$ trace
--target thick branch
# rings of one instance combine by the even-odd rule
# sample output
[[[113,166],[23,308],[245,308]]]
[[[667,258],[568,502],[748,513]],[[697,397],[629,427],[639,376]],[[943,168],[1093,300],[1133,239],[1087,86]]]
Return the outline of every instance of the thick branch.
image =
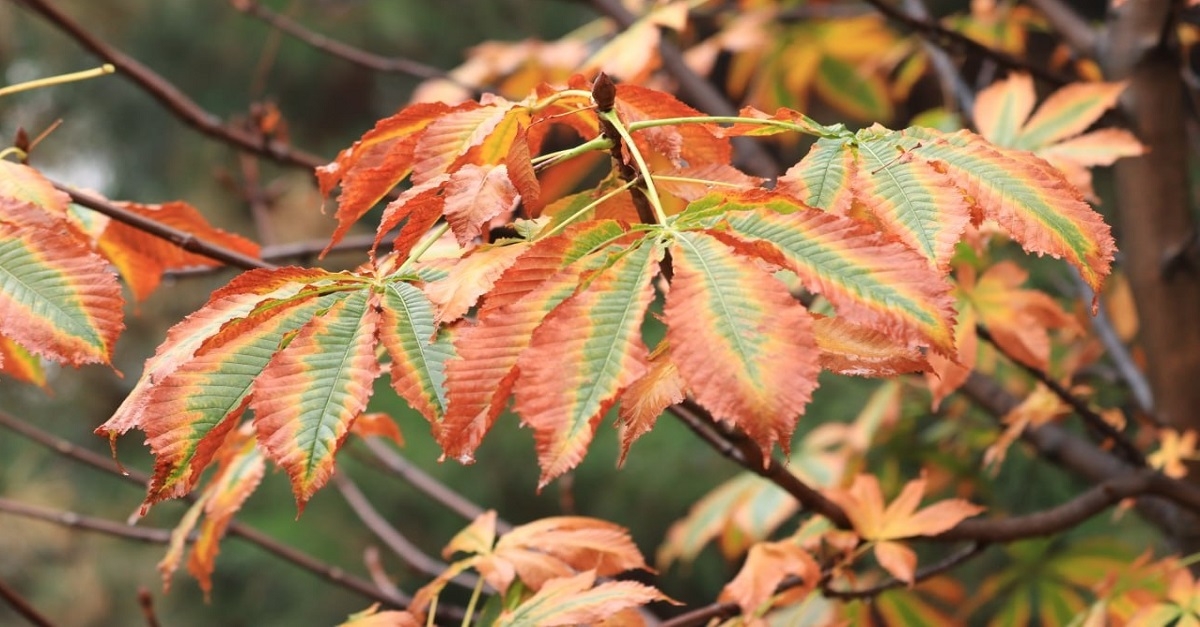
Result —
[[[197,238],[190,233],[166,225],[147,217],[126,210],[102,198],[55,183],[56,188],[70,195],[73,202],[91,209],[167,241],[187,251],[208,257],[234,267],[245,269],[273,268],[273,265],[238,252]]]
[[[264,137],[241,128],[222,123],[218,117],[204,109],[163,77],[133,58],[101,41],[47,0],[11,0],[37,13],[89,51],[115,66],[118,73],[125,76],[162,105],[176,117],[203,134],[246,151],[262,155],[282,164],[310,170],[325,163],[320,157],[288,146],[271,138]]]
[[[47,618],[39,612],[23,597],[17,591],[10,587],[0,579],[0,598],[4,599],[15,612],[37,627],[54,627],[54,624]]]
[[[438,68],[405,58],[395,57],[386,57],[362,50],[313,31],[284,15],[275,12],[254,0],[230,0],[230,4],[237,10],[258,19],[308,45],[345,61],[376,71],[388,73],[401,73],[425,79],[443,79],[451,81],[467,89],[476,89],[472,86],[463,84],[446,72]]]

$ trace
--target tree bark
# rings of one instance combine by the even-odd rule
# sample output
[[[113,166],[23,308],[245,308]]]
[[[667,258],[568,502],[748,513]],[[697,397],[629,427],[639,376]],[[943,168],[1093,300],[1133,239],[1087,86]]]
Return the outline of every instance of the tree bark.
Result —
[[[1191,207],[1188,175],[1187,106],[1178,53],[1172,47],[1173,22],[1179,3],[1168,0],[1138,0],[1110,13],[1107,39],[1101,43],[1102,59],[1108,80],[1129,80],[1129,84],[1121,105],[1133,132],[1150,148],[1146,155],[1121,160],[1115,167],[1118,215],[1118,244],[1136,302],[1140,323],[1140,337],[1148,363],[1148,376],[1153,390],[1155,414],[1165,423],[1179,429],[1200,429],[1200,257],[1197,253],[1196,221]],[[1200,526],[1186,524],[1175,530],[1173,540],[1185,555],[1200,549]],[[1190,477],[1200,484],[1200,468],[1193,468]]]

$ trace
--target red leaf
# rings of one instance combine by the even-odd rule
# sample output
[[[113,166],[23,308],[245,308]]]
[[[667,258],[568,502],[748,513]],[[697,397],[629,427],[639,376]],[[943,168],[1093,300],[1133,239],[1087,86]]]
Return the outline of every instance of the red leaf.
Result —
[[[499,216],[507,216],[516,208],[519,198],[517,190],[509,178],[506,165],[482,166],[468,163],[452,172],[446,186],[445,215],[460,245],[465,247],[481,234],[481,227]]]

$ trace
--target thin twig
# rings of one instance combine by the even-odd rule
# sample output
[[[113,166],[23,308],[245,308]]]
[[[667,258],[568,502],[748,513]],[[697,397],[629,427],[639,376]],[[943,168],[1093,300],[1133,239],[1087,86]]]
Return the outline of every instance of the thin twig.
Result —
[[[6,498],[0,496],[0,511],[21,517],[44,521],[70,528],[101,533],[134,541],[156,544],[165,544],[170,541],[171,531],[166,529],[132,526],[122,522],[82,515],[74,512],[50,509]]]
[[[345,472],[341,470],[333,475],[335,485],[355,514],[389,549],[415,572],[430,577],[436,577],[446,570],[447,564],[426,554],[386,520],[374,507],[357,485]],[[463,573],[452,581],[467,589],[474,589],[478,578],[469,573]]]
[[[230,4],[238,11],[258,19],[286,34],[314,48],[346,61],[375,71],[389,73],[400,73],[426,79],[444,79],[470,90],[478,90],[474,86],[463,84],[444,70],[406,58],[398,57],[386,57],[362,50],[313,31],[286,16],[273,11],[254,0],[230,0]]]
[[[401,596],[403,593],[391,580],[384,569],[378,548],[374,546],[369,546],[364,550],[363,559],[364,566],[375,585],[386,592],[395,596]]]
[[[157,617],[153,603],[153,596],[146,587],[142,586],[138,590],[138,598],[139,604],[148,627],[160,627],[161,624]]]
[[[922,46],[929,58],[943,95],[943,100],[951,111],[957,109],[960,116],[967,126],[973,126],[974,92],[962,77],[954,62],[945,50],[928,39],[922,39]],[[903,7],[911,15],[926,20],[930,19],[930,13],[922,0],[903,0]]]
[[[822,593],[824,597],[844,600],[872,598],[888,590],[913,585],[950,570],[981,554],[989,545],[985,542],[972,542],[958,551],[947,556],[938,562],[917,570],[913,577],[913,582],[907,582],[893,578],[875,585],[859,589],[840,590],[831,588],[823,588]]]
[[[824,516],[840,528],[847,529],[851,527],[850,520],[839,506],[815,489],[809,486],[787,469],[785,463],[773,457],[764,458],[758,445],[743,436],[724,431],[708,412],[694,402],[686,402],[669,407],[669,411],[718,452],[745,468],[771,481],[790,494],[806,509]]]
[[[1134,362],[1132,356],[1118,335],[1108,314],[1106,304],[1101,299],[1097,304],[1096,314],[1090,320],[1092,328],[1103,345],[1121,377],[1129,387],[1131,393],[1140,410],[1159,426],[1163,426],[1154,414],[1153,392],[1145,375]],[[1071,276],[1079,293],[1081,302],[1091,304],[1095,298],[1093,290],[1083,279],[1077,270],[1072,268]]]
[[[1137,467],[1146,467],[1146,459],[1140,450],[1123,434],[1090,407],[1087,402],[1072,393],[1061,384],[1039,368],[1027,364],[1017,359],[997,343],[989,331],[981,325],[977,325],[976,332],[979,337],[989,343],[1001,354],[1049,389],[1083,419],[1086,426],[1104,438],[1111,440],[1122,457]]]
[[[38,611],[22,596],[14,589],[9,586],[0,579],[0,598],[4,599],[18,614],[37,627],[55,627],[52,622]]]
[[[47,0],[11,0],[40,15],[85,48],[117,68],[117,73],[126,77],[161,104],[177,118],[203,134],[246,151],[262,155],[282,164],[310,170],[325,163],[320,157],[291,147],[272,138],[262,136],[221,122],[220,118],[207,111],[163,77],[128,55],[102,41]]]
[[[271,264],[244,254],[197,238],[190,233],[169,226],[154,220],[127,210],[104,199],[85,192],[78,191],[59,183],[53,183],[56,188],[70,195],[73,202],[91,209],[174,244],[187,251],[208,257],[234,267],[245,269],[272,268]]]
[[[380,463],[388,470],[404,479],[414,487],[444,506],[471,522],[484,513],[484,509],[474,503],[414,465],[402,456],[372,437],[363,442]],[[512,524],[497,518],[496,527],[499,534],[506,533],[512,529]]]
[[[287,561],[324,579],[374,600],[396,607],[405,607],[409,601],[408,597],[391,595],[374,586],[370,582],[348,573],[341,568],[321,561],[303,552],[281,543],[272,537],[235,520],[230,523],[227,533],[231,536],[239,537]],[[81,448],[70,442],[47,433],[5,412],[0,411],[0,425],[66,457],[119,477],[144,489],[149,481],[149,476],[134,469],[119,466],[109,458]],[[184,499],[190,501],[195,498],[188,494]],[[454,608],[447,607],[447,612],[452,614]]]

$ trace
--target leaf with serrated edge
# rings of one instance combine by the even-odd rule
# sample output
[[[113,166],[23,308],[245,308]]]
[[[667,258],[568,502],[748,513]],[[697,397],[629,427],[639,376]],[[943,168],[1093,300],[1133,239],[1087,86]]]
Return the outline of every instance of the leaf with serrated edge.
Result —
[[[857,144],[858,161],[854,180],[855,198],[891,233],[928,259],[939,271],[946,272],[955,247],[971,218],[969,208],[961,193],[946,176],[924,161],[913,159],[911,151],[919,142],[901,142],[896,134],[889,132],[879,135],[873,129],[859,133]]]
[[[621,394],[617,425],[620,443],[618,466],[623,465],[631,444],[652,428],[660,414],[669,406],[681,402],[686,396],[686,386],[669,354],[665,342],[651,355],[648,371]]]
[[[715,191],[720,191],[753,189],[759,187],[765,179],[748,175],[726,163],[709,163],[685,168],[678,168],[662,173],[654,175],[656,184],[659,189],[688,201],[696,200]]]
[[[434,339],[437,332],[433,306],[419,289],[407,283],[394,282],[387,285],[382,300],[382,319],[379,333],[381,342],[386,348],[391,359],[390,369],[392,385],[399,395],[434,425],[445,413],[447,403],[445,393],[445,363],[454,353],[446,337]]]
[[[46,375],[40,359],[9,338],[0,336],[0,371],[17,380],[33,384],[47,390]]]
[[[449,175],[440,175],[407,189],[385,207],[370,252],[373,256],[387,234],[396,227],[403,224],[393,243],[393,249],[397,255],[406,256],[442,215],[445,202],[445,187],[449,179]]]
[[[654,588],[637,582],[629,581],[605,582],[595,586],[596,573],[590,570],[571,576],[557,578],[548,582],[535,594],[510,611],[503,613],[496,622],[497,627],[554,627],[587,624],[596,624],[622,610],[656,601],[669,601],[670,599]]]
[[[790,540],[775,542],[762,542],[752,546],[746,559],[736,577],[725,586],[718,600],[736,602],[744,614],[749,616],[775,595],[775,590],[784,579],[793,576],[801,578],[806,589],[811,589],[821,576],[821,568],[809,553]]]
[[[381,371],[375,356],[376,334],[380,319],[378,296],[363,291],[351,294],[305,325],[287,346],[273,356],[256,382],[250,405],[255,413],[255,425],[259,440],[268,457],[288,473],[300,509],[333,472],[334,456],[350,430],[351,423],[364,409],[373,390],[372,383]]]
[[[539,487],[578,464],[591,441],[596,425],[623,389],[638,379],[645,371],[648,351],[639,336],[644,315],[654,293],[651,283],[663,250],[652,242],[644,242],[589,279],[587,286],[553,310],[533,334],[529,347],[518,359],[520,374],[514,389],[516,411],[525,423],[533,428],[542,472]]]
[[[436,320],[440,323],[448,323],[462,318],[481,296],[489,291],[497,279],[531,246],[527,241],[501,246],[482,246],[474,248],[466,255],[452,264],[445,278],[424,284],[423,291],[438,308]]]
[[[497,97],[486,105],[463,109],[440,116],[425,130],[416,145],[412,179],[415,186],[441,174],[450,172],[453,165],[472,148],[482,143],[495,133],[511,115],[515,121],[514,108],[516,104]],[[516,134],[516,126],[512,126],[510,136],[492,149],[498,154],[489,159],[479,159],[476,163],[500,163],[506,155]]]
[[[140,425],[147,401],[155,385],[189,362],[200,346],[229,322],[246,316],[263,302],[290,299],[311,283],[333,277],[326,270],[289,267],[269,270],[252,270],[237,277],[224,287],[214,292],[203,307],[172,327],[154,355],[146,361],[141,378],[110,419],[95,430],[98,435],[114,437]]]
[[[727,163],[731,161],[732,149],[729,139],[717,137],[714,132],[715,125],[685,124],[684,125],[652,127],[632,133],[634,140],[643,154],[653,151],[666,157],[678,167],[698,166],[713,163]],[[664,92],[626,83],[617,85],[615,109],[621,120],[626,124],[644,120],[668,117],[698,117],[704,115]]]
[[[814,319],[814,334],[821,353],[820,361],[822,368],[839,374],[874,377],[887,377],[926,370],[930,367],[925,356],[918,349],[898,343],[881,332],[848,322],[842,317],[821,317]]]
[[[200,526],[187,564],[188,570],[197,580],[207,599],[211,591],[211,576],[220,541],[233,517],[261,482],[265,471],[265,462],[252,437],[239,431],[232,435],[218,455],[219,462],[218,471],[205,491],[204,506],[204,519]]]
[[[52,360],[77,366],[90,363],[110,363],[112,348],[124,325],[122,321],[123,305],[120,288],[106,261],[89,249],[87,245],[61,228],[51,226],[21,225],[0,221],[0,334],[13,340],[32,353]]]
[[[933,160],[970,196],[986,217],[992,218],[1028,251],[1065,258],[1077,268],[1087,283],[1098,293],[1103,279],[1108,274],[1115,249],[1109,226],[1082,199],[1079,192],[1045,161],[1031,154],[992,146],[980,137],[968,131],[945,134],[929,129],[909,128],[901,134],[921,140],[921,145],[912,150],[920,159]]]
[[[768,455],[774,441],[786,448],[796,423],[818,382],[817,350],[812,335],[810,314],[791,296],[784,285],[710,235],[686,231],[678,235],[672,249],[674,275],[664,310],[673,360],[696,400],[720,419],[741,427]]]
[[[338,225],[325,252],[344,237],[351,226],[411,172],[414,160],[414,151],[419,139],[428,126],[451,112],[476,109],[479,105],[472,102],[452,107],[439,103],[418,103],[405,108],[393,116],[381,120],[357,142],[340,153],[335,161],[316,169],[322,195],[327,196],[340,181],[342,187],[337,212]]]
[[[539,241],[515,262],[498,280],[481,309],[477,326],[464,327],[454,340],[457,357],[446,363],[448,409],[437,437],[447,456],[467,462],[503,408],[516,377],[517,358],[528,345],[533,332],[550,311],[575,291],[581,274],[602,259],[597,256],[590,261],[573,264],[594,247],[613,240],[623,231],[614,222],[602,222],[568,230],[562,235]]]
[[[55,188],[53,184],[34,168],[5,160],[0,160],[0,202],[7,204],[15,201],[37,207],[48,214],[61,218],[65,217],[70,200],[69,195]],[[0,220],[9,222],[9,217],[0,215]]]
[[[222,442],[244,411],[249,394],[285,336],[310,320],[319,309],[329,306],[340,294],[276,304],[262,312],[237,320],[210,337],[187,363],[147,389],[147,397],[136,421],[146,434],[148,443],[155,458],[155,469],[143,508],[166,498],[179,497],[191,491]]]
[[[445,211],[446,218],[460,245],[466,246],[481,234],[481,227],[499,216],[511,214],[519,201],[519,196],[516,188],[507,175],[507,166],[502,164],[481,166],[468,163],[452,172],[446,186]]]
[[[488,583],[498,590],[507,590],[516,576],[529,588],[536,590],[548,581],[557,577],[568,576],[578,571],[594,569],[600,576],[612,576],[628,570],[646,568],[645,561],[626,529],[618,525],[599,519],[575,516],[560,516],[540,519],[515,528],[500,538],[491,554],[481,556],[475,566]]]
[[[849,214],[854,199],[853,186],[857,168],[855,156],[845,141],[822,138],[813,145],[806,156],[780,176],[777,182],[777,190],[791,195],[808,205],[841,215]]]
[[[756,240],[776,249],[781,258],[777,260],[797,274],[805,288],[822,295],[829,300],[841,318],[881,332],[900,343],[910,346],[929,345],[943,352],[953,351],[952,332],[954,305],[949,286],[919,254],[852,219],[815,210],[781,196],[760,195],[736,198],[725,204],[730,210],[752,209],[730,213],[728,218],[733,234],[750,242]],[[758,244],[761,253],[771,255]]]

